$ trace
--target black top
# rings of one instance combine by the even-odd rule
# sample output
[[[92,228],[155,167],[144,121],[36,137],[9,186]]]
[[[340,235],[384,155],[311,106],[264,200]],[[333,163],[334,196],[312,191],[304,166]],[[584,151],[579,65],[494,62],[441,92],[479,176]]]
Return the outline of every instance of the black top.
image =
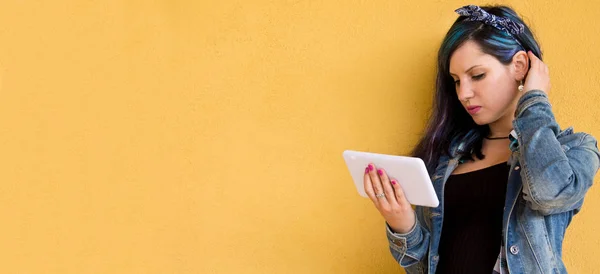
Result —
[[[502,222],[507,183],[510,166],[505,162],[482,169],[462,174],[451,175],[446,182],[444,189],[444,211],[442,231],[439,248],[439,262],[436,273],[450,274],[455,273],[492,273],[495,264],[501,249],[502,231]]]

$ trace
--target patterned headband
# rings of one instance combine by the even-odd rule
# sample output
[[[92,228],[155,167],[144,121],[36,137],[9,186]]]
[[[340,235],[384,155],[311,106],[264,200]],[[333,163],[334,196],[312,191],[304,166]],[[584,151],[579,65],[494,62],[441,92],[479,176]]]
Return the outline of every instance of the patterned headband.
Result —
[[[524,31],[524,24],[514,22],[507,18],[493,15],[484,10],[478,6],[474,5],[467,5],[455,10],[460,16],[467,16],[466,21],[480,21],[486,24],[496,28],[502,31],[505,31],[517,41],[517,43],[522,44],[512,35],[523,33]]]

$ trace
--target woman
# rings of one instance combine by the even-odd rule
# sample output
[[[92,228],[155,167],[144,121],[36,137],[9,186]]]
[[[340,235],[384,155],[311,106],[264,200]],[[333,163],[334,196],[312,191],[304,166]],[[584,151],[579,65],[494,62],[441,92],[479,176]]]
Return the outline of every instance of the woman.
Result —
[[[547,95],[550,90],[548,67],[542,62],[540,48],[531,31],[513,10],[505,6],[480,6],[469,5],[456,10],[460,15],[448,32],[438,52],[438,67],[434,110],[425,134],[411,155],[424,159],[440,202],[437,208],[417,206],[415,211],[408,202],[395,178],[388,178],[385,171],[370,164],[365,171],[364,183],[366,192],[386,221],[386,229],[392,255],[408,273],[567,273],[562,260],[562,243],[566,229],[574,215],[581,209],[584,197],[600,165],[600,155],[595,137],[582,132],[574,133],[572,126],[562,131],[554,118]]]

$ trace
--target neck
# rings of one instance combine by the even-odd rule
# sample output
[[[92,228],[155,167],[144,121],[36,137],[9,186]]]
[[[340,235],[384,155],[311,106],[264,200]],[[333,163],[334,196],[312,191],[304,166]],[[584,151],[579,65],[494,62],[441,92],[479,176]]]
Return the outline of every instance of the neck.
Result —
[[[488,137],[494,138],[499,137],[506,137],[510,135],[510,133],[513,129],[513,122],[515,118],[515,113],[520,96],[517,94],[513,100],[513,101],[506,109],[503,115],[497,120],[493,122],[488,124],[490,131]],[[515,84],[515,90],[517,90]]]
[[[502,137],[508,137],[513,128],[512,123],[512,119],[506,119],[502,118],[492,123],[488,124],[490,131],[489,135],[487,137],[495,138]]]

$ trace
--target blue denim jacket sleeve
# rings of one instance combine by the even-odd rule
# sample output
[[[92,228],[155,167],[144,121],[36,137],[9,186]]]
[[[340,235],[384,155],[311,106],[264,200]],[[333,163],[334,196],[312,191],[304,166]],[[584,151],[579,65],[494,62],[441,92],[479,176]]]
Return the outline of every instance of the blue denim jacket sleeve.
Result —
[[[522,169],[520,173],[522,178],[524,198],[531,208],[547,215],[580,209],[584,196],[593,183],[595,175],[600,165],[600,155],[595,138],[588,134],[580,134],[575,144],[565,150],[557,138],[560,128],[556,121],[546,94],[540,90],[529,90],[519,100],[513,123],[513,127],[517,135],[519,146],[519,161]]]
[[[386,221],[386,233],[388,240],[391,253],[401,267],[405,268],[407,273],[422,273],[424,268],[421,264],[426,257],[429,245],[430,234],[428,230],[420,224],[424,221],[419,219],[424,215],[418,214],[415,210],[416,222],[412,229],[407,233],[402,234],[393,232]],[[420,210],[418,206],[416,210]]]

